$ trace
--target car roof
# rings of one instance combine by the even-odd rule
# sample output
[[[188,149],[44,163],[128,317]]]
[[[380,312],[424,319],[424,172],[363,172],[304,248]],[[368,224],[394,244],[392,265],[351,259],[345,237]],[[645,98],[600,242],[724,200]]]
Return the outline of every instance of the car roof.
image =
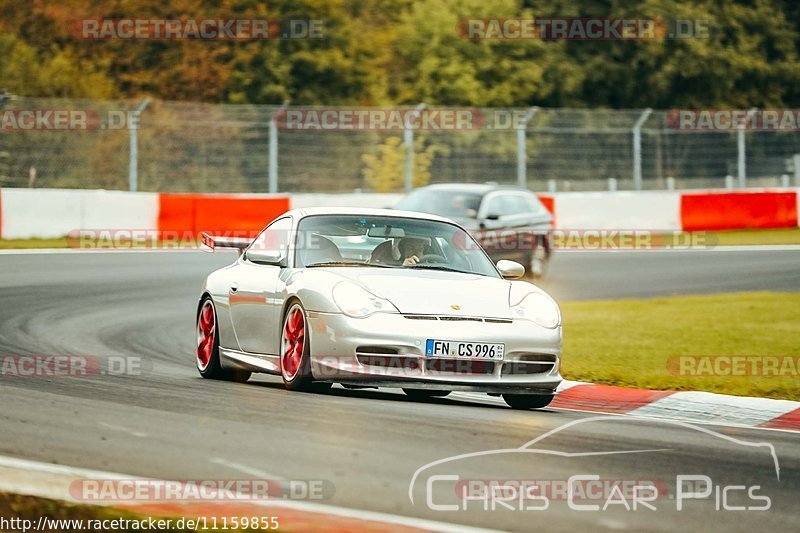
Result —
[[[527,189],[521,187],[510,185],[502,185],[495,183],[448,183],[444,184],[433,184],[416,190],[441,190],[467,192],[482,194],[498,190],[503,190],[521,192],[532,192]]]
[[[455,223],[450,219],[436,215],[424,213],[390,209],[351,207],[309,207],[290,210],[287,214],[292,215],[298,218],[315,215],[351,215],[403,217],[451,223]]]

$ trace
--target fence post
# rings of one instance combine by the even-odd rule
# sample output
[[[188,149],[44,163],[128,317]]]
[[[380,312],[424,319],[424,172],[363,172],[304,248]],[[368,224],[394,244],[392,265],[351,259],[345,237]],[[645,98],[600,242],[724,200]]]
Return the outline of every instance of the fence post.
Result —
[[[526,115],[517,127],[517,185],[523,188],[527,188],[526,165],[527,158],[526,151],[526,131],[527,125],[539,109],[538,107],[534,106],[529,109]]]
[[[268,193],[276,193],[278,184],[277,169],[277,157],[278,149],[277,128],[274,119],[269,122],[269,132],[268,169]]]
[[[800,187],[800,154],[793,154],[794,177],[794,184],[796,187]]]
[[[414,163],[413,130],[411,126],[411,121],[415,116],[419,115],[425,107],[425,103],[421,103],[406,117],[404,131],[404,145],[406,149],[405,176],[404,174],[405,184],[404,188],[406,193],[410,192],[413,188],[413,167]]]
[[[141,114],[148,105],[151,99],[145,98],[133,112],[130,117],[129,134],[129,190],[135,193],[138,189],[138,125]]]
[[[652,112],[652,108],[646,108],[641,114],[636,121],[632,129],[633,137],[633,175],[634,189],[638,191],[642,189],[642,172],[641,149],[641,128]]]
[[[285,110],[289,102],[285,101],[282,105],[271,118],[269,124],[268,145],[268,192],[273,194],[278,192],[278,130],[275,118]]]
[[[748,112],[744,120],[737,125],[737,168],[738,188],[746,188],[746,139],[745,141],[746,123],[757,109],[752,107]]]
[[[4,146],[4,143],[0,142],[0,187],[2,185],[2,181],[6,176],[7,166],[7,162],[9,155]],[[4,108],[7,102],[12,97],[7,92],[5,88],[0,91],[0,112]],[[0,141],[4,139],[0,134]]]

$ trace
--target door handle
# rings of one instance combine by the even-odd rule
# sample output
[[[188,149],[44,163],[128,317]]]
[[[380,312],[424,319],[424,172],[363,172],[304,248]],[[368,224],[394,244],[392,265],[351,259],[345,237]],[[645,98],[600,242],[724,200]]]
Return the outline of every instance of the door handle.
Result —
[[[231,288],[230,289],[232,293],[236,293],[237,292],[239,287],[238,283],[235,282],[231,284]]]

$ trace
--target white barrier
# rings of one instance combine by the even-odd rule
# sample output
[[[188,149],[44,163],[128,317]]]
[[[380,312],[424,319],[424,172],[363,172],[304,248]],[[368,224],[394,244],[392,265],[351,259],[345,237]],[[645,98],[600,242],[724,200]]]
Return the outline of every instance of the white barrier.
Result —
[[[654,230],[681,230],[680,193],[669,191],[648,192],[592,192],[558,193],[554,195],[556,227],[560,229],[578,230],[593,229],[612,230],[616,229],[627,230],[643,229]]]
[[[403,198],[404,194],[386,193],[356,193],[334,194],[312,193],[297,193],[291,195],[292,203],[292,208],[313,207],[356,207],[379,208],[388,208],[393,206]]]
[[[52,189],[4,189],[0,193],[0,231],[3,239],[29,238],[52,238],[63,237],[73,230],[82,229],[158,229],[158,193],[133,193],[121,191]]]

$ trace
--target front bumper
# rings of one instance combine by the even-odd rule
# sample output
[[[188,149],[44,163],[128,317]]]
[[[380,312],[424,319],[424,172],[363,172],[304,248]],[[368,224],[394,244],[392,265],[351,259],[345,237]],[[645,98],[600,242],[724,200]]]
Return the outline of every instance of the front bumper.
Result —
[[[562,380],[559,373],[562,329],[547,329],[531,321],[377,313],[367,318],[355,319],[342,314],[308,312],[311,353],[311,368],[314,380],[367,386],[402,387],[475,391],[497,393],[552,393]],[[498,343],[506,344],[503,361],[449,357],[425,357],[426,339]]]

